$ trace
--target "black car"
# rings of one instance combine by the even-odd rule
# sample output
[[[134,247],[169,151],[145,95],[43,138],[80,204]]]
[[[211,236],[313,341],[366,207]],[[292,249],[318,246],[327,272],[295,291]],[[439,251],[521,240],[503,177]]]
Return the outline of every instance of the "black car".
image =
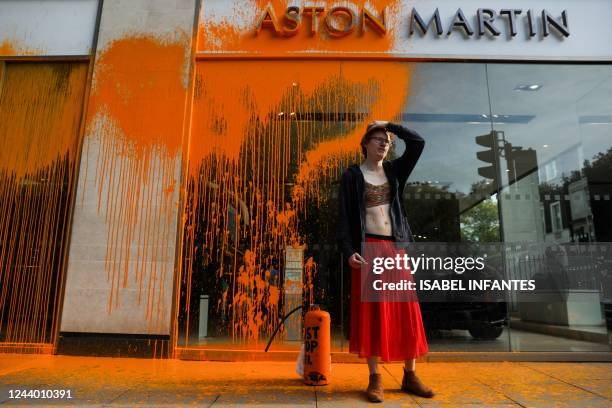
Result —
[[[503,327],[508,323],[507,314],[507,306],[506,302],[495,302],[491,303],[481,302],[453,302],[449,303],[435,302],[423,302],[420,304],[424,325],[427,331],[460,329],[461,330],[468,330],[471,335],[477,339],[490,340],[498,338],[503,333]]]

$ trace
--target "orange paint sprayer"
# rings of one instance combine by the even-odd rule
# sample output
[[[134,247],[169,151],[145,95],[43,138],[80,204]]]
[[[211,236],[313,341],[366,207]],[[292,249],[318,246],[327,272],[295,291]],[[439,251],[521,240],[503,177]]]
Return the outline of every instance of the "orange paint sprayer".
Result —
[[[320,309],[318,305],[311,305],[310,310],[306,314],[304,321],[304,343],[305,347],[304,366],[304,382],[309,385],[327,385],[330,378],[331,364],[330,321],[330,317],[329,313]]]
[[[319,306],[315,304],[311,304],[310,309],[305,315],[303,327],[304,348],[303,376],[305,384],[310,385],[329,385],[331,368],[331,349],[330,330],[331,320],[328,312],[321,310]],[[278,331],[288,317],[295,312],[303,308],[299,305],[282,318],[269,340],[265,350],[266,353]]]

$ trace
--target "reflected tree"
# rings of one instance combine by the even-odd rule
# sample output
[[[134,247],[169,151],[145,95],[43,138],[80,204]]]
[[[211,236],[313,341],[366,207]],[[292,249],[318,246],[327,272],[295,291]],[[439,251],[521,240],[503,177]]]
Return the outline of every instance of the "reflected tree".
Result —
[[[500,237],[498,211],[497,203],[490,198],[481,202],[466,212],[461,217],[461,229],[462,241],[473,242],[498,242]]]

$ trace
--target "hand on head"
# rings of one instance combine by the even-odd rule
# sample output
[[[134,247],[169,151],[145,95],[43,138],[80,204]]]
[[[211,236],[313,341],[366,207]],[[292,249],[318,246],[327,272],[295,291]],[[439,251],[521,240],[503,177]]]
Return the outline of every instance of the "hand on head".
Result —
[[[378,126],[387,127],[389,123],[389,121],[379,120],[374,120],[368,124],[368,127],[374,126]]]

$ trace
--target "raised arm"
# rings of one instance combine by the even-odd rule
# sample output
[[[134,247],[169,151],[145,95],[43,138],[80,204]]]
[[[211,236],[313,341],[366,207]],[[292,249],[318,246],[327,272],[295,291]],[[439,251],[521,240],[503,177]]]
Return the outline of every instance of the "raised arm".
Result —
[[[419,159],[424,148],[425,142],[421,136],[413,130],[407,128],[398,124],[392,123],[388,123],[387,128],[388,130],[404,141],[406,147],[404,153],[398,158],[392,161],[391,164],[398,176],[398,180],[402,189],[404,185]]]

